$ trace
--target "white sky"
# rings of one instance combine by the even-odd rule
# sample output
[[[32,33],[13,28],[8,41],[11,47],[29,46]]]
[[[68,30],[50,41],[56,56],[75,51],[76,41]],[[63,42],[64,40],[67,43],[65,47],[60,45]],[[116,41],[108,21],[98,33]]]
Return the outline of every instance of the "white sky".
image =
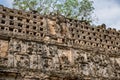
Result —
[[[94,13],[97,17],[97,19],[94,23],[97,25],[99,25],[103,23],[104,23],[108,26],[107,27],[115,28],[120,30],[120,0],[91,0],[94,1],[94,5],[95,9]],[[0,4],[1,4],[8,7],[12,8],[12,4],[13,0],[0,0]]]
[[[120,30],[120,0],[92,0],[94,1],[94,5],[95,9],[94,14],[97,16],[98,20],[98,21],[94,23],[99,24],[105,23],[107,26],[108,27],[110,27],[115,28]]]

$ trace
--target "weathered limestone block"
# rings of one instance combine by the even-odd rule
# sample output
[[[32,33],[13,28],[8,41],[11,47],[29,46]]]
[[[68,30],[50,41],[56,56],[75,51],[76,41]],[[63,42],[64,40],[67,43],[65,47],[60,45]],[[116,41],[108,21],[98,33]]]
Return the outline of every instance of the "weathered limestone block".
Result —
[[[106,68],[107,68],[107,72],[109,76],[110,77],[114,77],[115,76],[115,72],[113,68],[113,65],[109,64]]]
[[[56,33],[55,26],[56,22],[54,21],[52,21],[48,19],[48,23],[50,31],[50,34],[55,35]]]
[[[4,67],[8,66],[8,58],[1,58],[0,56],[0,66],[4,66]]]
[[[24,68],[23,69],[25,68],[26,69],[30,67],[30,63],[29,56],[27,55],[15,55],[15,61],[18,61],[16,63],[16,67],[20,69]]]
[[[38,69],[38,56],[36,55],[30,55],[30,68],[33,69]]]
[[[26,54],[27,50],[27,45],[25,41],[21,41],[21,54]]]
[[[120,58],[116,58],[116,62],[118,65],[120,70]]]
[[[105,67],[101,67],[100,70],[101,76],[105,77],[109,77],[109,75],[107,71],[107,68]]]
[[[61,26],[58,24],[56,24],[56,28],[57,36],[59,36],[60,38],[61,34]]]
[[[57,49],[57,47],[55,46],[49,46],[49,56],[53,57],[58,54]]]
[[[21,44],[19,40],[15,39],[11,39],[9,43],[9,51],[16,52],[20,52],[21,50]]]
[[[48,58],[49,56],[48,57],[49,53],[49,49],[48,46],[44,45],[42,47],[42,52],[41,50],[42,54],[41,53],[42,58]]]
[[[87,64],[81,63],[81,70],[82,74],[89,76],[90,75],[90,71],[89,64]]]
[[[8,63],[7,63],[9,67],[14,67],[14,54],[9,54],[8,57]]]
[[[43,61],[41,55],[37,55],[38,59],[37,62],[38,60],[38,69],[42,69],[43,67],[43,63],[42,65]]]
[[[95,76],[96,74],[96,68],[97,68],[95,64],[96,63],[90,62],[89,63],[89,71],[91,76]]]
[[[43,48],[43,44],[38,44],[40,43],[36,44],[37,49],[36,47],[37,51],[36,49],[36,54],[41,55],[42,53]]]
[[[0,57],[4,57],[3,58],[7,57],[8,53],[8,41],[0,40]]]
[[[59,70],[61,65],[60,58],[58,55],[58,53],[56,53],[54,57],[52,59],[52,63],[51,67],[55,69],[55,70]]]
[[[64,23],[62,23],[60,24],[61,28],[61,36],[70,36],[68,32],[68,29],[66,24]]]
[[[26,50],[28,54],[32,55],[30,54],[36,54],[37,50],[36,52],[37,47],[36,49],[36,43],[34,42],[27,42],[26,45],[27,43],[27,48],[26,49],[28,50]]]
[[[50,68],[49,59],[42,59],[43,63],[42,61],[42,69],[45,70],[49,70]]]

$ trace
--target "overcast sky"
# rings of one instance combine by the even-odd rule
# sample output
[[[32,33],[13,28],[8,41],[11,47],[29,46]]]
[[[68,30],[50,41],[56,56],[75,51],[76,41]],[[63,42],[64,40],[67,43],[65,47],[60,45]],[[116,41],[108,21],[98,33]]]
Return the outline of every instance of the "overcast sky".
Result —
[[[100,24],[104,23],[108,26],[106,27],[117,28],[115,29],[120,30],[120,0],[91,0],[94,1],[94,8],[95,6],[94,16],[95,14],[97,18],[95,22],[93,22],[97,25],[101,25]],[[0,4],[1,4],[10,8],[12,8],[12,4],[13,0],[0,0]]]

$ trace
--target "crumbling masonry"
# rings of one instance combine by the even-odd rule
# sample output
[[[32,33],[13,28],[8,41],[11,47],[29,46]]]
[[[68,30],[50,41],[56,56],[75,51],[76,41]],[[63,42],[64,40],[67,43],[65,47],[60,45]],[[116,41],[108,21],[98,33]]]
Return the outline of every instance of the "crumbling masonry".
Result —
[[[82,21],[65,18],[63,16],[51,15],[47,16],[39,15],[38,13],[30,12],[25,12],[20,10],[10,9],[3,6],[0,6],[0,80],[120,80],[120,32],[110,28],[106,29],[105,25],[102,25],[97,27],[93,27],[90,25]]]

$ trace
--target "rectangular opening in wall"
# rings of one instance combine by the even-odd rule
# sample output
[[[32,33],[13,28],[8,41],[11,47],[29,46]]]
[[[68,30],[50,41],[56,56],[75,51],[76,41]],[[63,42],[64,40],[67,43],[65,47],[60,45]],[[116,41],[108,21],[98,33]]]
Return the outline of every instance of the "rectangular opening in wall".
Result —
[[[17,18],[19,19],[17,20],[22,21],[22,18],[20,17]]]
[[[10,20],[11,19],[15,18],[13,16],[9,16]]]
[[[14,13],[14,11],[12,10],[9,11],[12,13]]]
[[[4,27],[2,25],[1,30],[4,30]]]
[[[5,24],[5,20],[1,20],[1,23],[4,24]]]
[[[25,19],[27,20],[25,21],[29,23],[31,21],[29,19]]]
[[[5,11],[7,10],[3,8],[3,11]]]
[[[29,31],[26,31],[26,34],[29,34]]]
[[[41,21],[43,18],[44,17],[40,17]]]
[[[36,26],[33,26],[33,29],[36,30]]]
[[[9,32],[10,30],[12,33],[13,29],[14,28],[9,28]]]
[[[40,28],[40,31],[43,31],[43,28]]]
[[[21,29],[19,29],[18,32],[21,33]]]
[[[72,37],[74,37],[74,34],[72,34]]]
[[[37,18],[37,16],[35,15],[33,15],[33,18]]]
[[[38,22],[33,22],[35,24]]]
[[[43,26],[43,22],[41,22],[40,25]]]
[[[14,25],[14,22],[12,21],[11,20],[9,24],[11,25]]]
[[[17,26],[22,27],[23,24],[19,23],[17,24],[19,25]]]
[[[26,25],[26,28],[29,28],[29,25]]]
[[[83,39],[85,39],[85,36],[83,36]]]
[[[43,37],[43,33],[41,33],[41,37]]]
[[[36,32],[32,33],[35,35],[36,35]]]
[[[2,18],[6,18],[6,17],[3,13]]]

